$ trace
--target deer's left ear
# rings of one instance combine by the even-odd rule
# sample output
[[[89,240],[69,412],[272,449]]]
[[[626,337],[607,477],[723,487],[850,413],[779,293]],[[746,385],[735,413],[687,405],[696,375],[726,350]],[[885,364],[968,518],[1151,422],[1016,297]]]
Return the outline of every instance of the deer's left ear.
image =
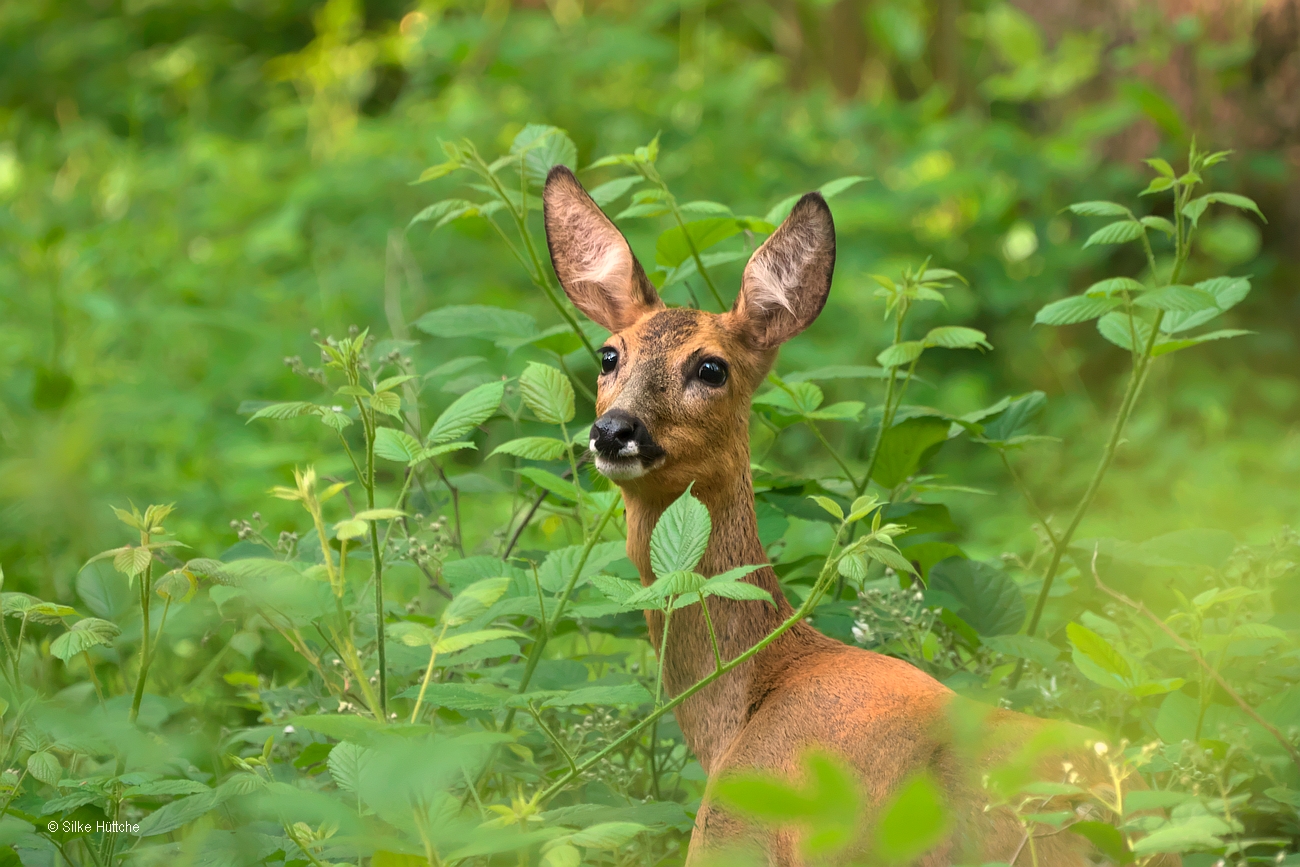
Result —
[[[820,193],[808,193],[801,198],[786,219],[752,256],[744,271],[741,289],[730,315],[737,326],[747,332],[760,349],[773,349],[803,331],[821,312],[829,292],[835,260],[835,234],[831,211]]]

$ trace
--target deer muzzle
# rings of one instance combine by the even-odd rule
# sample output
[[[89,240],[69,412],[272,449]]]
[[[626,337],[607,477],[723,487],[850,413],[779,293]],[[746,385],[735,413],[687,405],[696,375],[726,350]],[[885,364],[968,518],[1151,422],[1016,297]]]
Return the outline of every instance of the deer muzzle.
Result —
[[[656,443],[649,430],[640,418],[620,409],[611,409],[595,421],[591,429],[590,447],[595,456],[595,464],[598,471],[613,481],[633,479],[645,474],[665,459],[665,450]]]

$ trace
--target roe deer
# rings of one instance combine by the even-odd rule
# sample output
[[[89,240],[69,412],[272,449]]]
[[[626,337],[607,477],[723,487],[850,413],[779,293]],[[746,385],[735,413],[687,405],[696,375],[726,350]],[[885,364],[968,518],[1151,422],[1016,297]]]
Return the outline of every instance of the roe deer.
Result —
[[[545,229],[554,269],[567,295],[582,312],[612,333],[601,349],[596,421],[590,433],[596,468],[622,488],[627,524],[627,550],[645,585],[654,582],[648,546],[657,517],[690,486],[711,513],[713,532],[698,570],[708,577],[737,566],[769,563],[757,531],[749,458],[748,429],[751,396],[773,364],[779,345],[801,332],[818,316],[828,296],[835,259],[835,235],[830,209],[818,193],[806,194],[748,262],[733,310],[720,314],[664,306],[624,238],[567,168],[556,167],[547,178],[544,194]],[[800,753],[813,746],[838,755],[855,770],[871,814],[910,774],[926,769],[945,790],[955,820],[950,838],[918,862],[925,865],[997,861],[1030,864],[1024,829],[1007,810],[985,810],[979,776],[998,759],[1044,730],[1047,721],[990,708],[984,721],[1004,747],[968,759],[943,732],[954,694],[929,675],[901,660],[845,645],[800,622],[751,659],[679,705],[675,718],[711,783],[728,772],[757,768],[788,776],[798,774]],[[769,634],[793,612],[770,566],[746,579],[769,592],[776,603],[707,599],[724,660],[734,658]],[[666,647],[658,647],[663,614],[648,610],[649,635],[664,658],[664,689],[674,696],[712,672],[715,658],[698,603],[675,613]],[[772,865],[800,865],[796,831],[764,831],[714,805],[706,792],[693,832],[688,864],[741,841],[756,841]],[[1086,865],[1087,843],[1075,834],[1060,833],[1035,840],[1035,862],[1043,867]],[[1043,765],[1057,783],[1066,757],[1087,784],[1110,779],[1096,755],[1078,744]],[[1087,732],[1070,727],[1080,745]]]

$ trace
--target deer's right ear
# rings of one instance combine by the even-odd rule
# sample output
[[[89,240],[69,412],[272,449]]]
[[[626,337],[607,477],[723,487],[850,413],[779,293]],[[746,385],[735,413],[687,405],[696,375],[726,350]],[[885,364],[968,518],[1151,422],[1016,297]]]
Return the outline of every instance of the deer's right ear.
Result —
[[[618,332],[631,325],[646,312],[664,306],[623,235],[586,192],[571,171],[563,166],[557,166],[549,172],[543,195],[544,220],[549,250],[555,271],[568,297],[585,315],[611,332]]]

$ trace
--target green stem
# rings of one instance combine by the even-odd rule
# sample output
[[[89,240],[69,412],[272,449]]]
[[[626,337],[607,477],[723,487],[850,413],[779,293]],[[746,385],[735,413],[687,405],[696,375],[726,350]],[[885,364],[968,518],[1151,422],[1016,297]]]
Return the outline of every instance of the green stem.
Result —
[[[671,211],[676,222],[682,233],[700,275],[706,284],[718,306],[720,312],[725,312],[727,307],[706,268],[695,244],[691,237],[675,199],[669,191],[666,185],[660,179],[659,184],[667,196]]]
[[[1007,456],[1005,449],[999,448],[997,452],[1017,488],[1025,499],[1034,515],[1048,536],[1053,548],[1057,547],[1058,541],[1056,535],[1049,525],[1044,513],[1039,507],[1034,497],[1017,472]]]
[[[1153,359],[1152,352],[1160,333],[1164,312],[1158,310],[1151,324],[1150,333],[1140,355],[1136,358],[1132,372],[1100,461],[1067,526],[1054,543],[1052,558],[1044,575],[1043,582],[1027,628],[1027,635],[1035,634],[1054,580],[1070,541],[1091,504],[1113,459],[1124,429],[1133,409]],[[1185,226],[1181,216],[1185,193],[1180,187],[1175,194],[1176,234],[1176,257],[1168,285],[1176,285],[1188,255],[1190,237],[1184,237]],[[1018,663],[1010,681],[1010,688],[1015,689],[1023,674],[1026,662],[1022,659]]]
[[[518,695],[526,692],[553,629],[559,621],[594,546],[616,510],[619,500],[615,497],[594,530],[588,537],[573,572],[557,600],[554,615],[548,619],[544,609],[539,612],[539,621],[543,630],[531,649],[519,686],[516,691]],[[518,709],[510,708],[499,730],[509,731]]]
[[[450,624],[445,622],[437,640],[431,646],[431,655],[411,717],[410,724],[416,723],[421,705],[430,681],[437,655],[437,646],[443,639]]]
[[[571,773],[577,772],[577,764],[570,753],[562,742],[544,722],[541,716],[532,703],[528,701],[527,708],[542,732],[550,740],[552,744],[563,757],[569,766]]]
[[[149,609],[152,572],[152,557],[140,576],[140,592],[142,623],[142,641],[140,666],[129,715],[129,720],[133,725],[137,720],[143,696],[151,655],[149,637],[150,639]],[[148,533],[142,533],[141,546],[149,544]]]
[[[660,705],[662,698],[662,692],[667,652],[667,644],[673,607],[676,597],[670,597],[666,600],[666,607],[664,613],[664,622],[659,649],[659,664],[657,669],[656,686],[654,701],[656,708]]]
[[[715,669],[720,669],[723,663],[721,657],[720,649],[715,630],[705,597],[701,593],[700,602],[704,618],[711,642],[715,660]]]
[[[384,626],[384,600],[382,551],[378,535],[378,521],[368,521],[369,528],[375,589],[376,633],[378,664],[378,700],[382,721],[388,721],[387,699],[386,642]],[[366,450],[367,472],[366,480],[367,508],[373,510],[375,506],[375,480],[374,427],[373,419],[366,436]]]
[[[847,481],[853,486],[854,490],[860,492],[865,485],[860,485],[847,464],[825,437],[812,419],[806,419],[807,424],[817,438],[839,466]]]
[[[889,368],[889,373],[884,403],[882,407],[881,423],[877,432],[867,464],[867,469],[860,486],[855,486],[855,496],[861,496],[869,484],[877,462],[884,434],[892,419],[890,405],[894,398],[894,394],[897,371],[897,365]],[[892,345],[898,344],[901,340],[902,327],[906,312],[906,307],[901,303],[895,318],[895,326]]]
[[[698,681],[669,701],[659,706],[643,720],[583,762],[540,794],[537,802],[542,804],[561,791],[577,778],[606,757],[640,735],[660,718],[718,679],[751,659],[812,612],[834,578],[836,564],[846,551],[835,552],[845,528],[841,524],[813,590],[798,609],[767,636],[707,676]]]

